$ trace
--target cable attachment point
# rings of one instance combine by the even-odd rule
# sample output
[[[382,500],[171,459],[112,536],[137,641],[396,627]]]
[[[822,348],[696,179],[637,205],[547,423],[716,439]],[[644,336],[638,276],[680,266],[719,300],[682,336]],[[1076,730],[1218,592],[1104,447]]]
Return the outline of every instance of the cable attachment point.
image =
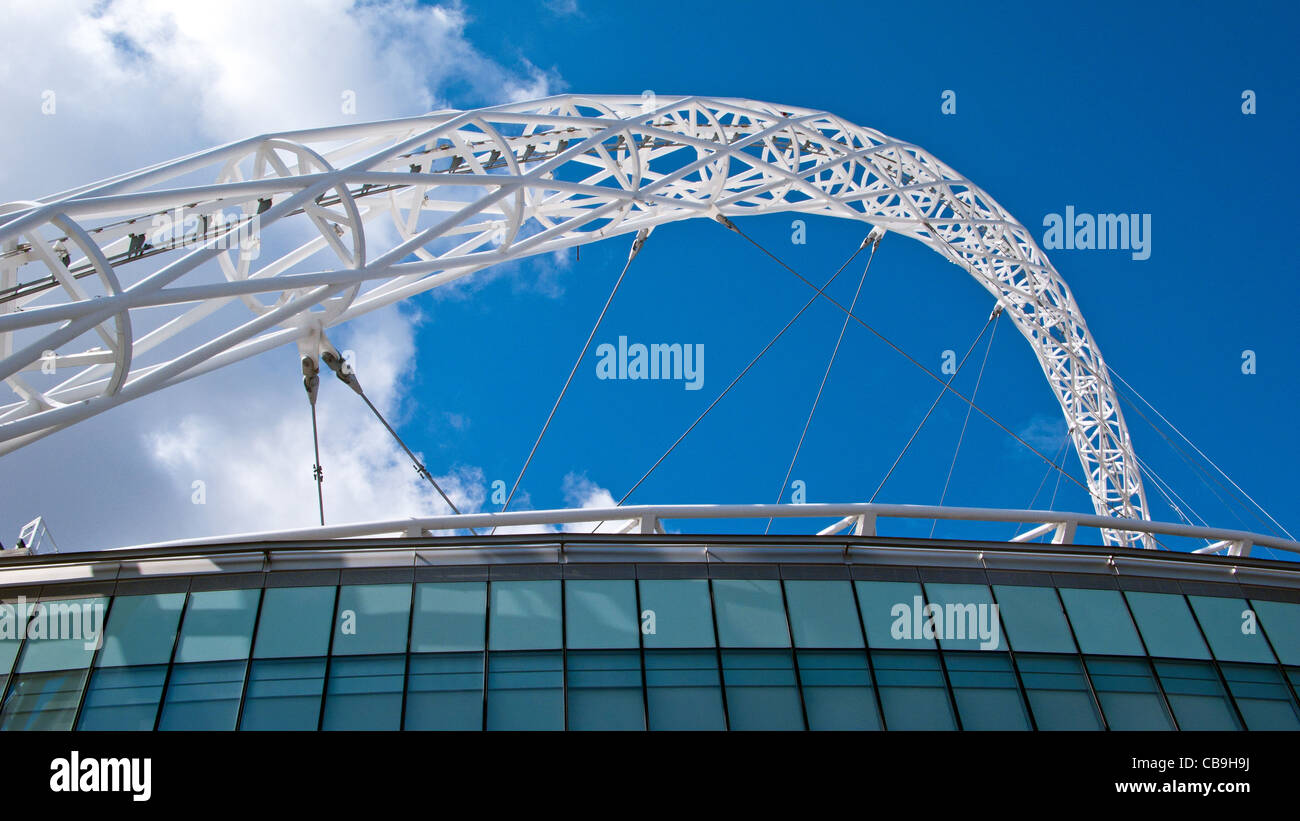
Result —
[[[318,367],[314,359],[308,356],[303,356],[301,360],[304,387],[307,393],[310,404],[315,407],[319,386],[319,380]]]
[[[728,218],[720,213],[715,213],[713,216],[714,219],[725,227],[735,232],[740,233],[739,228]]]
[[[864,240],[860,249],[865,248],[869,245],[873,247],[878,246],[881,240],[887,233],[885,229],[879,226],[874,226],[867,236]]]
[[[337,377],[359,395],[364,395],[354,369],[351,364],[339,356],[333,350],[326,350],[321,352],[321,360],[328,367],[335,372]]]
[[[989,316],[990,320],[997,318],[1004,311],[1004,307],[1002,303],[998,301],[994,308]]]
[[[639,230],[633,243],[628,258],[629,262],[637,256],[642,248],[646,240],[652,231],[654,227],[647,227]]]

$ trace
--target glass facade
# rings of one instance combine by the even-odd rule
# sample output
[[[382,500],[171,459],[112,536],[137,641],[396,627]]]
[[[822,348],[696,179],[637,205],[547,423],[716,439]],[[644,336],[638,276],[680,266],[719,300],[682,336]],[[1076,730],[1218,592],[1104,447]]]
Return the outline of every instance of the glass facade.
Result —
[[[1100,589],[1068,584],[1022,584],[780,577],[776,564],[742,578],[588,578],[539,578],[242,588],[39,600],[17,616],[23,625],[97,609],[104,615],[98,642],[22,629],[0,639],[0,729],[175,730],[1048,730],[1300,729],[1300,604],[1238,597]]]

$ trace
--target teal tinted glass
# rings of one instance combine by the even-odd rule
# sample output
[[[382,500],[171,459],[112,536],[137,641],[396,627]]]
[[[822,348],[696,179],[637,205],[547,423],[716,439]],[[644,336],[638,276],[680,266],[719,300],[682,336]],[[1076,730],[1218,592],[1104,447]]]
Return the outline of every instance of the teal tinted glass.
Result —
[[[1153,663],[1180,730],[1240,730],[1241,726],[1216,671],[1210,663],[1193,661],[1171,661],[1157,660]]]
[[[1029,718],[1008,653],[982,652],[978,653],[945,653],[944,657],[963,730],[1031,730]]]
[[[937,653],[912,651],[872,651],[871,658],[884,715],[886,730],[956,730],[956,725]]]
[[[1086,654],[1143,655],[1142,645],[1128,612],[1124,598],[1118,590],[1106,590],[1061,588],[1060,593],[1081,651]]]
[[[459,653],[437,653],[412,655],[410,660],[404,730],[481,730],[483,719],[483,668],[484,660],[482,651]]]
[[[1128,591],[1125,595],[1150,655],[1157,657],[1197,659],[1207,659],[1211,656],[1183,595]]]
[[[420,583],[415,587],[415,610],[412,623],[411,652],[470,652],[484,650],[486,623],[487,582],[474,582]]]
[[[942,611],[934,611],[935,627],[943,626],[936,633],[941,637],[940,646],[947,649],[992,650],[1005,648],[998,611],[988,587],[983,585],[927,582],[924,586],[925,594],[929,602]]]
[[[567,655],[567,684],[568,730],[645,730],[646,726],[639,650],[570,650]]]
[[[1258,620],[1245,599],[1198,596],[1189,596],[1188,599],[1216,658],[1223,661],[1274,663],[1274,658],[1259,627]]]
[[[251,666],[239,729],[252,730],[308,731],[317,729],[324,686],[326,660],[322,658],[304,659],[271,659],[256,661]],[[322,623],[328,624],[328,610]]]
[[[412,593],[412,584],[370,584],[366,585],[343,585],[339,590],[332,649],[334,655],[389,654],[406,652]]]
[[[99,667],[93,672],[77,725],[79,730],[149,731],[153,729],[168,669],[166,663],[132,667]]]
[[[1251,603],[1265,632],[1279,660],[1284,664],[1292,665],[1300,664],[1300,604],[1253,599]]]
[[[261,588],[237,590],[209,591],[191,593],[183,618],[175,658],[176,663],[186,663],[242,659],[248,656]]]
[[[1055,589],[1039,587],[1008,585],[994,585],[993,589],[1012,650],[1023,652],[1072,653],[1076,650],[1065,615]]]
[[[562,654],[558,651],[489,653],[487,708],[487,730],[564,730],[564,687]]]
[[[747,650],[722,650],[723,683],[725,687],[727,710],[731,730],[803,730],[804,724],[792,656],[790,650]]]
[[[645,648],[691,648],[715,646],[713,621],[710,598],[709,581],[702,579],[682,580],[639,580],[643,626],[643,640]]]
[[[25,635],[28,618],[32,604],[25,601],[21,603],[15,600],[0,602],[0,677],[6,676],[11,670],[21,646],[22,637]]]
[[[14,675],[0,715],[0,730],[68,730],[72,728],[81,694],[87,678],[87,669],[48,671]]]
[[[358,655],[331,659],[329,667],[329,680],[327,684],[325,709],[321,728],[325,730],[398,730],[401,724],[401,709],[404,685],[405,655]]]
[[[170,661],[181,614],[186,598],[184,592],[135,596],[118,596],[113,600],[102,649],[96,662],[98,667],[107,667],[164,664]]]
[[[638,631],[639,625],[636,603],[637,592],[635,582],[630,580],[566,580],[565,585],[566,631],[565,640],[569,649],[610,649],[639,647]]]
[[[1038,730],[1102,730],[1102,724],[1078,657],[1025,654],[1017,654],[1016,661]]]
[[[865,652],[858,650],[798,650],[797,654],[800,682],[810,730],[879,730],[880,726],[878,711]]]
[[[103,632],[107,599],[100,597],[43,601],[37,604],[27,628],[27,639],[16,668],[17,672],[24,673],[83,668],[89,666]]]
[[[532,650],[558,648],[562,646],[561,599],[561,582],[557,580],[491,582],[490,588],[491,603],[490,612],[489,644],[491,650]]]
[[[790,637],[785,615],[780,581],[774,579],[754,580],[716,579],[712,581],[720,647],[790,647]]]
[[[159,722],[159,730],[235,730],[247,665],[247,661],[217,661],[173,665]]]
[[[934,637],[926,638],[924,624],[924,603],[920,584],[911,582],[857,581],[855,585],[868,644],[873,648],[899,649],[912,648],[934,648]]]
[[[712,650],[649,650],[645,650],[645,671],[649,714],[648,722],[650,730],[726,730],[716,651]]]
[[[784,583],[794,640],[797,647],[820,648],[861,648],[865,645],[851,583],[847,580],[789,580]]]
[[[314,587],[267,588],[264,594],[254,648],[254,658],[277,658],[322,656],[328,653],[331,614],[334,609],[337,587]],[[275,669],[272,665],[265,669]]]
[[[1105,659],[1090,658],[1085,663],[1110,730],[1170,730],[1174,729],[1159,693],[1154,677],[1146,660],[1126,659]]]
[[[1273,666],[1234,664],[1222,664],[1224,677],[1249,730],[1300,730],[1300,711],[1280,671]]]

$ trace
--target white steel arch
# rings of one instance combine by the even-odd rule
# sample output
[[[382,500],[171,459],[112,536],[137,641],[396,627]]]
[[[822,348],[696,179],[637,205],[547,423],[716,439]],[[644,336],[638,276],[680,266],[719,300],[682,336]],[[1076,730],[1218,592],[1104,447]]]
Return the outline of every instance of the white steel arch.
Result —
[[[17,397],[0,408],[0,454],[139,396],[291,341],[311,356],[329,346],[324,330],[371,310],[451,282],[489,266],[695,217],[794,212],[855,219],[915,238],[967,271],[998,300],[1031,345],[1062,409],[1098,513],[1121,519],[1148,519],[1141,475],[1106,366],[1069,289],[1027,230],[981,189],[924,150],[824,112],[747,100],[688,97],[562,95],[469,111],[441,111],[418,117],[266,135],[223,146],[37,200],[0,206],[0,376]],[[1137,544],[1142,533],[1105,530],[1108,543]]]

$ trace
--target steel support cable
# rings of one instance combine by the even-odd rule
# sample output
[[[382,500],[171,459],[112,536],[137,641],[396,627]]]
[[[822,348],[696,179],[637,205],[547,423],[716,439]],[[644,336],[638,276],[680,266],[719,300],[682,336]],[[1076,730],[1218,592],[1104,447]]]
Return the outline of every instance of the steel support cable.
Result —
[[[506,512],[552,421],[607,312],[627,273],[634,258],[638,255],[650,233],[651,229],[643,228],[638,233],[633,243],[627,259],[589,334],[526,459],[502,507],[500,512]],[[495,525],[488,535],[495,534]]]
[[[790,462],[777,494],[776,503],[779,503],[793,470],[818,406],[848,327],[849,318],[846,314],[836,342],[831,353],[821,381]],[[850,311],[856,306],[869,271],[871,259],[869,258],[850,306]],[[770,516],[765,527],[764,535],[767,535],[774,520]],[[878,238],[872,247],[872,257],[879,242]]]
[[[939,506],[943,505],[950,482],[969,422],[972,407],[968,406],[960,433],[958,438],[939,502]],[[1000,317],[1002,312],[996,312],[986,348],[971,396],[972,402],[976,397],[984,375]],[[938,519],[933,520],[929,538],[933,538]]]
[[[972,406],[975,410],[1049,465],[1055,466],[1048,457],[963,394],[947,385],[943,379],[865,321],[829,295],[818,289],[818,294],[828,301],[905,358],[932,379],[945,386],[945,389]],[[816,289],[816,285],[768,250],[725,217],[720,216],[716,219],[726,227],[740,235],[769,257],[810,287]],[[1091,491],[1086,486],[1062,470],[1061,473],[1091,495]]]
[[[1190,525],[1196,525],[1183,511],[1179,504],[1188,509],[1199,522],[1201,526],[1210,527],[1205,519],[1173,489],[1172,485],[1161,477],[1152,466],[1140,457],[1137,457],[1137,463],[1144,473],[1151,478],[1172,510],[1185,522]]]
[[[1030,501],[1025,509],[1032,510],[1035,503],[1042,491],[1045,485],[1047,480],[1053,472],[1050,466],[1046,471]],[[1054,463],[1061,461],[1070,442],[1068,434],[1064,439],[1054,458]],[[1024,524],[1018,524],[1012,538],[1019,536]]]
[[[867,265],[868,269],[876,247],[870,234],[853,253],[826,282],[821,288],[814,287],[817,291],[740,372],[637,481],[614,505],[621,506],[648,478],[672,452],[702,421],[713,408],[729,393],[766,353],[815,302],[818,296],[822,294],[869,244],[872,248]],[[606,522],[602,519],[590,532],[594,533]]]
[[[338,378],[358,395],[403,450],[411,461],[418,475],[429,482],[444,501],[455,514],[460,515],[461,511],[444,491],[428,469],[405,443],[399,435],[365,393],[359,383],[354,371],[332,352],[327,350],[321,353],[321,360],[335,372]],[[474,528],[468,528],[473,535],[478,535]]]
[[[303,382],[308,398],[311,412],[314,450],[313,476],[317,486],[320,524],[324,527],[323,492],[323,469],[321,465],[316,408],[316,403],[319,386],[319,377],[318,368],[314,360],[308,357],[303,357],[301,365],[304,376]]]
[[[1176,426],[1126,380],[1111,367],[1110,372],[1147,406],[1185,442],[1194,450],[1262,513],[1280,530],[1293,540],[1296,538],[1244,490],[1234,480],[1203,452]]]

